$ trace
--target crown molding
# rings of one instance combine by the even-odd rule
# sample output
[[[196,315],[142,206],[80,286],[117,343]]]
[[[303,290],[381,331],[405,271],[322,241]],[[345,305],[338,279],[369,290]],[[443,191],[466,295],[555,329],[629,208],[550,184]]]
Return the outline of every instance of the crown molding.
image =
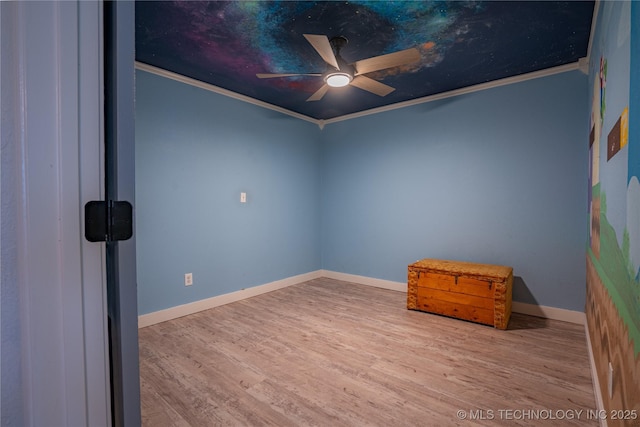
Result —
[[[587,51],[586,61],[587,65],[589,64],[593,47],[595,33],[600,6],[601,0],[595,0],[594,5],[594,9],[592,17],[592,21],[591,26],[588,46]],[[588,75],[588,70],[587,73]]]
[[[566,72],[584,69],[584,63],[588,64],[588,57],[575,62],[529,73],[497,80],[450,91],[402,102],[392,104],[324,120],[314,118],[262,101],[188,77],[137,61],[134,68],[197,87],[235,99],[285,114],[315,124],[322,130],[326,125],[352,119],[408,107],[480,91],[513,84]]]
[[[329,124],[351,119],[407,107],[444,99],[498,87],[513,84],[575,70],[579,70],[579,62],[572,63],[520,75],[497,80],[450,91],[389,105],[342,116],[331,119],[325,120],[325,124]]]
[[[302,114],[294,112],[284,108],[244,95],[195,79],[176,73],[157,67],[136,61],[134,67],[138,70],[144,71],[180,82],[219,94],[248,103],[275,111],[321,126],[323,120],[318,120]]]

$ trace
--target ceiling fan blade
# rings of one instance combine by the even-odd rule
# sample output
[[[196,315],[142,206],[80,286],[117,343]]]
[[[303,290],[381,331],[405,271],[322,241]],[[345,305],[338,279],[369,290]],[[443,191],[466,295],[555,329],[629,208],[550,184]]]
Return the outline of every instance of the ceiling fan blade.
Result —
[[[334,54],[333,49],[326,35],[322,35],[302,34],[323,59],[327,63],[339,70],[339,66],[337,60]]]
[[[396,89],[372,79],[361,75],[356,77],[351,81],[351,85],[370,92],[380,96],[385,96]]]
[[[318,77],[322,76],[322,74],[316,73],[306,73],[302,74],[298,73],[288,73],[274,74],[270,74],[260,73],[255,76],[261,79],[276,78],[281,77],[302,76],[318,76]]]
[[[321,88],[317,90],[314,94],[309,97],[306,101],[317,101],[323,98],[323,97],[326,93],[330,87],[326,84],[324,84]]]
[[[356,70],[356,75],[365,74],[371,72],[416,62],[420,59],[420,54],[418,50],[414,48],[404,50],[400,51],[357,61],[352,64]]]

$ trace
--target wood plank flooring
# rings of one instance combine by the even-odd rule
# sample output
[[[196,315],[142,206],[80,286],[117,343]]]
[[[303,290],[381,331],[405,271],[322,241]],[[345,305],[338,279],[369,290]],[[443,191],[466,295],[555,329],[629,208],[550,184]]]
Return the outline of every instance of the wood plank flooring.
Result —
[[[506,332],[486,326],[406,309],[407,294],[323,278],[155,325],[139,329],[142,417],[144,426],[384,426],[599,425],[587,411],[596,411],[584,329],[579,325],[514,314]]]

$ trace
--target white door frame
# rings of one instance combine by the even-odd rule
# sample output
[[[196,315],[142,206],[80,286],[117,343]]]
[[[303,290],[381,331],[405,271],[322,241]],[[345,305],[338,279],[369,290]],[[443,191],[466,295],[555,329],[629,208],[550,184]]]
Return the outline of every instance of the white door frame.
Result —
[[[112,1],[104,5],[105,66],[104,70],[105,104],[105,154],[106,200],[126,201],[132,204],[135,212],[135,115],[134,101],[135,64],[135,7],[132,1]],[[126,240],[107,243],[106,248],[107,304],[109,318],[111,353],[112,421],[115,426],[141,425],[139,367],[136,268],[135,220],[132,224],[134,231],[133,236]]]

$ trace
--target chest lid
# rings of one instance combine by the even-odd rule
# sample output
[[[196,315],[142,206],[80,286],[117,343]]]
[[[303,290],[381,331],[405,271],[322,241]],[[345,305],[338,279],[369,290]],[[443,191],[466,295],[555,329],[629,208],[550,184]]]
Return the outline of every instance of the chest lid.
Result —
[[[482,264],[458,261],[433,259],[423,259],[409,265],[409,268],[418,269],[436,273],[451,274],[459,276],[483,277],[504,280],[510,276],[513,271],[512,267],[487,264]]]

